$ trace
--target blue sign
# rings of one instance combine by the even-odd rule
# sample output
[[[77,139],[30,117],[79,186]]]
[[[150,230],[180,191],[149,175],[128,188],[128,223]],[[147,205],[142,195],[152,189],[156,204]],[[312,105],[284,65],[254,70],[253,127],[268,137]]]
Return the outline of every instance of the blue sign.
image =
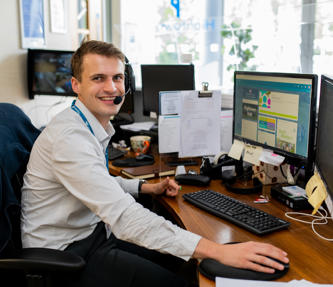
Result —
[[[176,10],[177,14],[177,18],[180,18],[180,0],[171,0],[171,4]]]

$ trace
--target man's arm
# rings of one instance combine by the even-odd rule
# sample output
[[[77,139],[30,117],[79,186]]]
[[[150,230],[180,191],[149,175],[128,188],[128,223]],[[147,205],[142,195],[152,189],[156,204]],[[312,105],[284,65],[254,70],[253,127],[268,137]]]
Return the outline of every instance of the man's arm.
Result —
[[[208,258],[212,258],[224,264],[239,268],[250,269],[257,271],[269,273],[273,273],[275,269],[283,270],[284,266],[273,260],[266,257],[269,256],[279,260],[282,262],[288,263],[287,253],[280,249],[270,244],[255,242],[248,242],[236,244],[219,244],[203,238],[199,242],[194,252],[193,257],[199,259]],[[268,267],[261,266],[263,265]]]
[[[151,194],[160,195],[164,193],[168,196],[176,196],[180,190],[180,186],[173,180],[168,177],[161,181],[162,182],[152,184],[146,183],[142,184],[141,189],[141,193]]]
[[[240,268],[256,270],[262,272],[273,273],[275,268],[281,270],[285,267],[271,259],[267,258],[267,256],[274,258],[286,263],[288,262],[287,253],[272,245],[258,242],[248,242],[236,244],[219,244],[204,238],[201,238],[193,254],[193,257],[199,259],[208,258],[212,258],[224,264]],[[159,194],[166,193],[166,195],[172,196],[176,196],[180,188],[175,181],[167,178],[159,183],[153,184],[143,184],[141,190],[142,193]]]

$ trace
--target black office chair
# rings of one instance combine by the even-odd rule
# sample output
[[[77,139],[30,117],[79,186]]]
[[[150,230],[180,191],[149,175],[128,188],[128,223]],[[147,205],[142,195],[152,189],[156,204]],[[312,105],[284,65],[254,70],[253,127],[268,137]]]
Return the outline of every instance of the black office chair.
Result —
[[[8,286],[40,286],[71,285],[76,275],[84,267],[85,263],[81,257],[68,252],[44,248],[22,248],[21,242],[20,225],[20,191],[23,181],[23,177],[29,157],[32,146],[40,131],[33,126],[29,118],[16,105],[5,103],[0,103],[0,285],[4,287],[7,281]]]

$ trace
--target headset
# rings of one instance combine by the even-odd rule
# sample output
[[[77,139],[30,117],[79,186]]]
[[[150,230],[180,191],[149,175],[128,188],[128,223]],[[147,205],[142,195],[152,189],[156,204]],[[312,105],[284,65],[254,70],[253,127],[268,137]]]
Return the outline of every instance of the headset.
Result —
[[[125,55],[125,93],[121,96],[116,96],[113,102],[116,106],[117,105],[121,103],[123,98],[124,97],[129,93],[133,95],[135,91],[135,78],[134,74],[133,69],[127,57]]]
[[[244,194],[257,193],[261,192],[263,185],[261,181],[256,177],[251,180],[246,180],[247,184],[245,185],[240,184],[240,182],[236,182],[238,178],[245,177],[251,177],[253,172],[251,166],[243,167],[243,159],[235,160],[228,156],[227,152],[221,152],[214,157],[213,163],[211,163],[208,157],[202,157],[202,163],[200,167],[200,174],[209,176],[211,180],[212,179],[222,179],[222,184],[230,191],[236,193]],[[226,170],[222,171],[222,166],[235,166],[234,170]]]
[[[222,172],[222,183],[228,190],[228,191],[240,194],[244,194],[259,193],[262,191],[263,185],[261,181],[256,177],[252,178],[252,180],[248,180],[247,178],[252,177],[253,172],[251,167],[249,166],[243,170],[243,164],[242,159],[240,162],[236,164],[235,168],[236,170],[236,174],[234,171],[228,170]],[[238,178],[244,178],[246,184],[242,184],[242,181],[238,182],[237,181]]]
[[[209,157],[203,157],[202,159],[202,163],[200,167],[200,174],[209,176],[212,179],[220,179],[222,176],[222,167],[225,166],[230,166],[235,165],[235,163],[234,159],[230,158],[226,152],[221,152],[215,156],[213,162],[210,162],[210,161]]]

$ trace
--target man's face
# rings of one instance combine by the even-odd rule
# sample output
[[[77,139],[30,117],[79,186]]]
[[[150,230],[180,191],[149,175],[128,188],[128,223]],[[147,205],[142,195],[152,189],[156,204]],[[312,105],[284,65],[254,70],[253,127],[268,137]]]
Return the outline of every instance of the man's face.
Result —
[[[83,57],[81,81],[79,81],[73,77],[72,80],[72,87],[74,92],[77,93],[80,100],[94,115],[105,128],[111,117],[117,114],[124,100],[124,96],[121,104],[115,105],[113,102],[116,96],[122,96],[125,92],[124,82],[125,78],[124,71],[124,65],[122,61],[115,57],[108,57],[95,54],[88,54]]]

